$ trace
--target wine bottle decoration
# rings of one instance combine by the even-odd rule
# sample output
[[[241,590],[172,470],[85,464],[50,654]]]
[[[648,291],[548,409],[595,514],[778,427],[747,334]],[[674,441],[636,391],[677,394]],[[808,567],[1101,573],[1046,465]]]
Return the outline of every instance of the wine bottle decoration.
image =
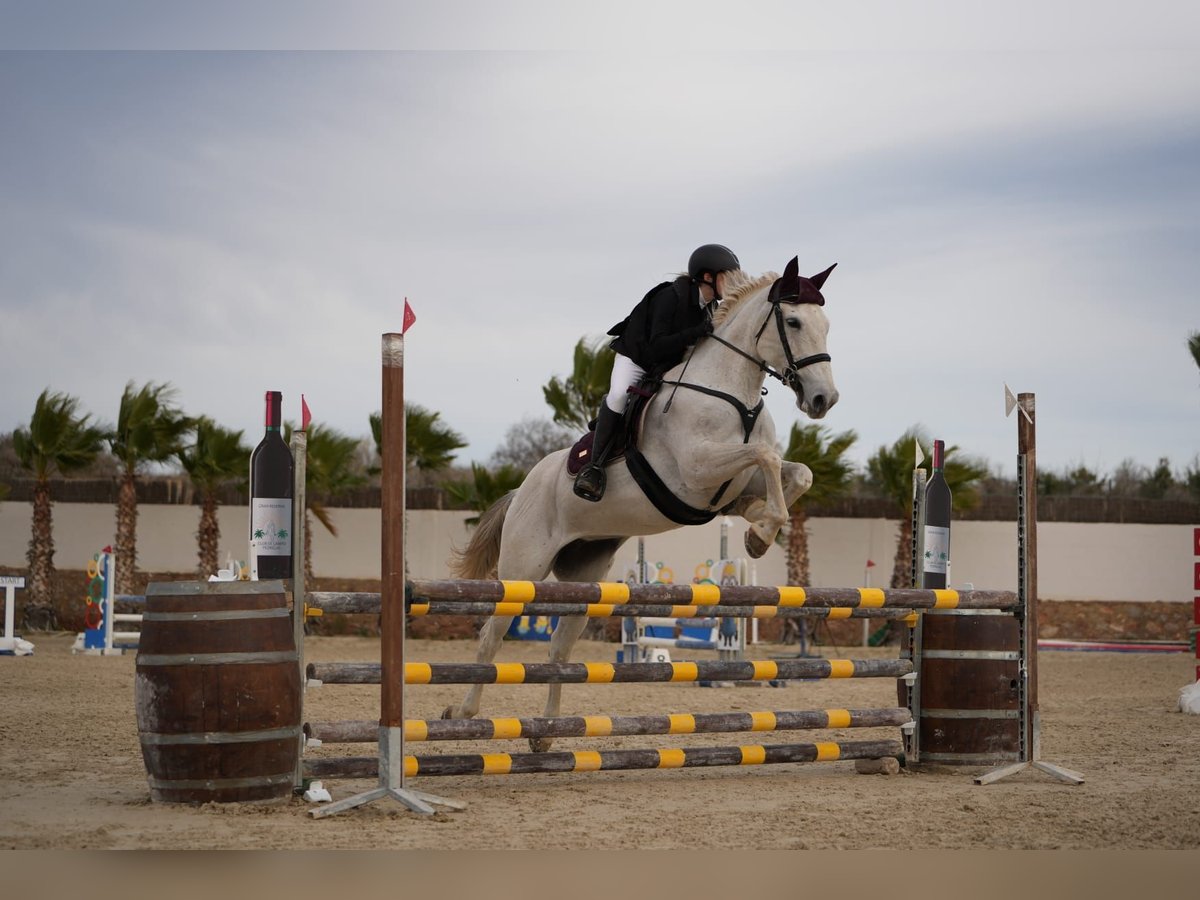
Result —
[[[265,434],[253,452],[250,463],[250,571],[252,580],[291,578],[293,549],[292,528],[292,503],[294,487],[294,461],[281,433],[281,411],[282,393],[269,390],[266,394]]]
[[[951,492],[944,476],[944,442],[936,439],[933,446],[932,473],[926,487],[925,502],[924,551],[922,587],[936,589],[946,588],[950,556]]]

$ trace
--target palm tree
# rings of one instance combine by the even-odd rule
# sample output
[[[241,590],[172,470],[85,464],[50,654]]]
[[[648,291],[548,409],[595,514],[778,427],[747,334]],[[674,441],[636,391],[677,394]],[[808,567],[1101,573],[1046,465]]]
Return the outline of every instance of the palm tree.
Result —
[[[357,461],[360,440],[343,434],[334,429],[314,423],[309,426],[307,434],[306,468],[305,472],[306,496],[304,544],[304,570],[306,582],[313,580],[312,553],[312,518],[316,518],[335,538],[338,532],[330,511],[318,497],[333,497],[367,481],[367,475],[359,467]],[[292,427],[290,423],[285,425],[285,441],[290,442]]]
[[[928,469],[932,455],[931,442],[916,427],[908,429],[893,445],[881,447],[867,462],[867,483],[884,497],[892,501],[901,524],[890,584],[892,588],[910,587],[910,549],[912,538],[911,505],[912,499],[912,475],[916,441],[920,443],[925,460],[920,467]],[[958,450],[957,446],[947,446],[944,455],[944,477],[953,494],[953,508],[960,511],[971,508],[979,502],[978,483],[987,473],[987,466],[969,458],[954,458]]]
[[[819,503],[830,500],[845,493],[849,486],[853,470],[852,464],[842,457],[859,436],[852,430],[833,435],[828,428],[818,424],[793,424],[784,459],[793,462],[802,462],[810,468],[813,474],[813,486],[791,507],[789,525],[787,531],[787,571],[788,585],[808,586],[810,582],[806,503]]]
[[[789,524],[786,533],[787,580],[789,585],[808,586],[811,578],[808,542],[806,503],[827,501],[846,492],[854,469],[843,456],[858,438],[856,432],[850,430],[834,435],[824,426],[817,424],[802,425],[797,423],[792,426],[784,459],[793,462],[802,462],[810,468],[813,474],[813,486],[791,507]],[[785,643],[789,638],[788,630],[802,630],[806,624],[803,619],[784,619]]]
[[[417,404],[407,404],[405,414],[406,464],[422,472],[437,471],[448,467],[455,457],[454,451],[467,446],[467,442],[463,436],[439,421],[440,413],[428,409]],[[382,458],[382,419],[380,413],[372,413],[369,418],[377,458]],[[373,466],[369,474],[377,474],[379,469]]]
[[[217,513],[219,488],[234,480],[245,481],[249,466],[250,449],[242,443],[243,431],[234,431],[221,427],[208,417],[200,417],[194,421],[194,443],[178,452],[178,459],[201,497],[201,513],[198,531],[198,572],[201,577],[217,572],[220,529]]]
[[[1200,367],[1200,331],[1190,333],[1188,340],[1188,347],[1193,359],[1198,367]]]
[[[453,498],[481,514],[508,492],[517,488],[524,480],[526,473],[516,466],[505,464],[492,469],[472,462],[472,480],[468,482],[444,482],[443,487]],[[481,516],[477,515],[465,520],[468,525],[477,525]]]
[[[178,455],[183,446],[183,438],[194,424],[174,403],[175,391],[170,385],[150,382],[135,390],[132,380],[126,386],[122,395],[116,427],[108,436],[110,447],[122,470],[118,499],[117,520],[115,589],[117,593],[133,593],[135,588],[137,505],[136,481],[138,473],[148,464],[165,462]]]
[[[615,353],[607,344],[612,339],[607,336],[589,343],[586,338],[581,338],[575,345],[572,374],[562,381],[555,375],[543,388],[544,399],[554,412],[553,418],[556,423],[585,431],[594,417],[609,388]]]
[[[62,393],[52,393],[47,387],[38,398],[28,429],[17,429],[13,434],[13,448],[22,467],[32,473],[35,480],[32,508],[32,533],[27,557],[30,571],[25,620],[30,627],[55,627],[52,585],[54,551],[50,478],[57,473],[68,474],[89,465],[102,450],[106,432],[104,428],[90,424],[90,415],[78,415],[78,399]]]

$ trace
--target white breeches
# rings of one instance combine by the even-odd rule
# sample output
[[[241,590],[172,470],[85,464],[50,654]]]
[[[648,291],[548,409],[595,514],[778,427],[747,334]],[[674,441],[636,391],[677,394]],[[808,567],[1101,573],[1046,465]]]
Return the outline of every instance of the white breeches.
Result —
[[[606,397],[606,405],[613,411],[617,413],[623,413],[627,404],[628,396],[627,389],[641,380],[645,373],[643,369],[626,356],[617,353],[614,360],[609,391]]]

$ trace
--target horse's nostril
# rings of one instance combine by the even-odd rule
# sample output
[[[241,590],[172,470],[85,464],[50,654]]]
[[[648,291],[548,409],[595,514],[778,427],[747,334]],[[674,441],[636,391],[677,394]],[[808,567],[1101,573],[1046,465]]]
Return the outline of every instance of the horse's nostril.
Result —
[[[811,398],[810,405],[814,411],[819,413],[825,409],[826,405],[826,400],[824,395],[817,394]]]

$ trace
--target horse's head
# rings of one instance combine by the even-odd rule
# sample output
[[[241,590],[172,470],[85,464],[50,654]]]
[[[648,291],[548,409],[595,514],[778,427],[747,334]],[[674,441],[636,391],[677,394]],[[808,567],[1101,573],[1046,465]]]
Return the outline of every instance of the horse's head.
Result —
[[[836,264],[809,278],[798,276],[798,258],[794,257],[787,265],[783,275],[772,284],[766,300],[770,308],[756,339],[757,350],[783,377],[796,394],[798,408],[812,419],[821,419],[840,398],[832,377],[831,360],[826,348],[829,323],[823,308],[825,300],[820,290]],[[767,330],[773,319],[776,328]]]

